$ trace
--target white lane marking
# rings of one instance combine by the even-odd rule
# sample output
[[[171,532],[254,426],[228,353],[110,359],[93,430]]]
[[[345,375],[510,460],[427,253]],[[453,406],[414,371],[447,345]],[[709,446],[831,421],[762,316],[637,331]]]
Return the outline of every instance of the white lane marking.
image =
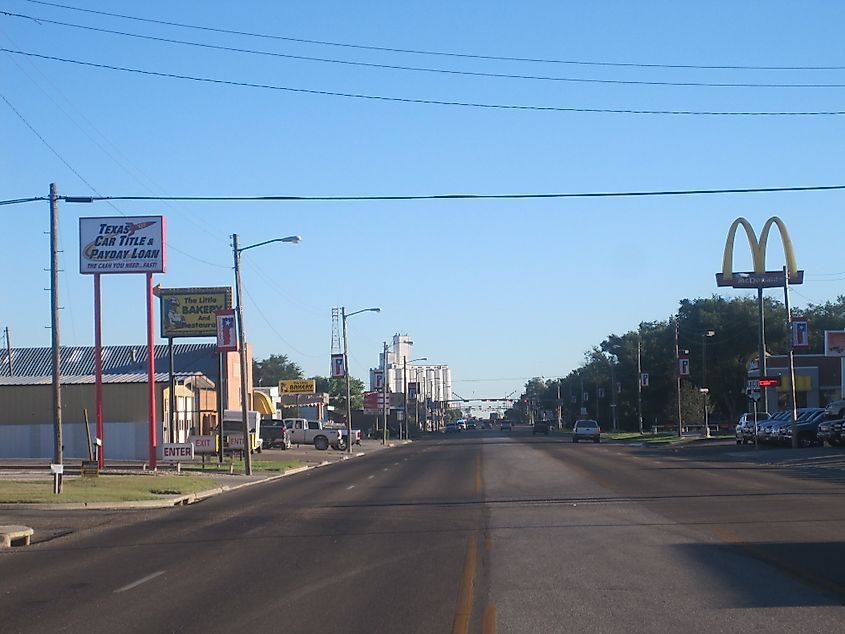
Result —
[[[389,468],[384,468],[383,471],[388,471]]]
[[[367,479],[372,479],[376,476],[373,475],[371,475],[367,477],[369,478]]]
[[[408,458],[405,458],[402,460],[407,461],[408,461]]]
[[[345,488],[348,490],[350,490],[355,487],[354,483],[353,485],[351,485]]]
[[[399,465],[399,462],[395,462],[394,465]]]
[[[147,582],[165,573],[165,570],[161,570],[146,576],[118,589],[113,592],[116,593],[121,593],[130,590]]]

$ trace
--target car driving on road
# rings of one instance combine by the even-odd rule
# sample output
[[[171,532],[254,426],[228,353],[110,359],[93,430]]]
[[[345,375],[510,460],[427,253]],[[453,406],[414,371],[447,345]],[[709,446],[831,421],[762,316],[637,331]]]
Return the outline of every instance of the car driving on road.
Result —
[[[600,443],[601,429],[596,420],[577,420],[573,427],[572,438],[572,442],[576,443],[580,440],[591,440],[595,443]]]
[[[535,421],[532,430],[532,435],[537,435],[535,434],[541,433],[547,435],[549,434],[549,425],[548,421],[543,420],[541,421]]]

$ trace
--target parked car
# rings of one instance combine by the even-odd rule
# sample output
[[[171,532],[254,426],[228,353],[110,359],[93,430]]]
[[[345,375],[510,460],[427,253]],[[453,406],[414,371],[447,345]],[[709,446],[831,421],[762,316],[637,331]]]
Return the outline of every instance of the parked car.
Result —
[[[467,429],[476,430],[477,428],[477,424],[475,420],[470,420],[466,422],[467,428]]]
[[[591,440],[595,443],[599,443],[601,431],[599,424],[594,420],[577,420],[573,427],[572,438],[572,442],[576,443],[580,440]]]
[[[834,401],[828,404],[825,409],[826,411],[825,418],[840,420],[845,419],[845,399],[839,399],[841,400]]]
[[[504,419],[503,418],[500,422],[500,431],[512,431],[512,426],[510,420]]]
[[[830,446],[839,446],[842,442],[842,433],[844,420],[840,419],[834,420],[825,420],[819,424],[817,435],[818,442],[823,445],[826,441]]]
[[[532,435],[536,435],[538,433],[542,433],[548,436],[549,432],[549,425],[548,421],[543,420],[541,421],[535,421],[532,431]]]
[[[796,422],[797,445],[800,447],[809,447],[818,444],[817,433],[819,425],[823,422],[826,410],[823,408],[805,408],[801,410]],[[792,442],[792,430],[791,419],[780,427],[780,433],[779,442],[784,445],[791,446]]]
[[[274,448],[289,449],[292,445],[289,433],[283,419],[266,419],[262,421],[261,432],[262,447],[265,449]]]
[[[754,412],[742,414],[736,427],[735,431],[736,441],[738,445],[749,443],[753,444],[756,438],[755,433],[755,425]],[[771,418],[770,414],[766,412],[757,412],[757,427]]]
[[[780,425],[785,421],[789,421],[790,413],[787,409],[777,413],[769,419],[758,425],[757,436],[757,444],[764,444],[773,443],[777,437]]]
[[[467,423],[465,419],[458,419],[456,422],[458,429],[463,430],[467,430]]]
[[[444,426],[444,433],[455,433],[459,432],[459,428],[457,422],[453,421],[447,421]]]
[[[345,425],[338,423],[323,423],[322,428],[337,431],[339,435],[338,441],[330,445],[333,449],[342,451],[348,449],[347,441],[348,431]],[[352,441],[353,445],[360,445],[362,434],[361,430],[352,429]]]
[[[223,445],[224,451],[242,452],[243,448],[243,422],[241,410],[225,410],[222,425]],[[261,414],[255,411],[247,411],[247,417],[251,445],[249,453],[261,453],[263,445],[261,437],[262,427]],[[211,432],[215,435],[219,434],[216,426]]]

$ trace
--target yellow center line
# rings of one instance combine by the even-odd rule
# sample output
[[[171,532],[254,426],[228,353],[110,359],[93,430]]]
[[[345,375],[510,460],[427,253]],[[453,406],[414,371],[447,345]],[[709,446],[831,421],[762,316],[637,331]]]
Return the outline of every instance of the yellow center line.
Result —
[[[468,540],[464,569],[459,589],[455,615],[453,621],[452,634],[467,634],[472,611],[476,565],[477,535],[471,535]]]
[[[496,608],[494,604],[488,604],[485,609],[482,620],[481,631],[482,634],[496,634]]]

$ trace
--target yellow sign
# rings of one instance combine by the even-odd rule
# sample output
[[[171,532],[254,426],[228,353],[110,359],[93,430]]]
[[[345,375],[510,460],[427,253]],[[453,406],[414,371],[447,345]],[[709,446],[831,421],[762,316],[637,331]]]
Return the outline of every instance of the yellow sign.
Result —
[[[717,274],[717,285],[726,286],[760,288],[783,285],[783,271],[766,271],[766,252],[768,238],[772,225],[777,226],[783,247],[786,267],[790,283],[799,284],[803,282],[803,271],[798,271],[792,243],[784,223],[777,217],[770,217],[764,225],[758,240],[751,225],[747,219],[740,217],[734,221],[728,232],[723,257],[723,268],[721,274]],[[733,254],[736,231],[741,225],[744,230],[752,253],[753,272],[737,274],[733,271]]]
[[[161,300],[161,334],[162,338],[179,337],[217,337],[216,311],[232,308],[232,293],[230,287],[194,288],[164,289],[156,286],[155,293]]]
[[[279,389],[282,394],[314,394],[316,391],[316,381],[312,379],[310,380],[298,379],[300,380],[283,380],[279,381]]]

